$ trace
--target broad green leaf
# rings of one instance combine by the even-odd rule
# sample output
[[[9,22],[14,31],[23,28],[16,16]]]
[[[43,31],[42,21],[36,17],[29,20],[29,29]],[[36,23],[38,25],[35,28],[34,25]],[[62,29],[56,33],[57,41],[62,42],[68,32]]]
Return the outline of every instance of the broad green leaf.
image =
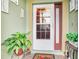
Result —
[[[18,52],[19,47],[17,46],[15,48],[17,54]]]
[[[15,48],[15,44],[8,46],[8,53],[12,53],[13,51],[14,46]]]
[[[21,44],[20,40],[16,40],[17,45],[20,46]]]
[[[27,47],[26,45],[22,45],[23,52],[24,51],[25,51]]]

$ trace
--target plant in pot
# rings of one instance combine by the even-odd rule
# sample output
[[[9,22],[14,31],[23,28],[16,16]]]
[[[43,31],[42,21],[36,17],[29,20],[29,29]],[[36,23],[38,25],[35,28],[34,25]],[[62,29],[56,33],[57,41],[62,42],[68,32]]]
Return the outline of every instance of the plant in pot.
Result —
[[[26,49],[27,49],[32,45],[31,41],[28,37],[31,32],[25,33],[16,32],[15,34],[11,34],[11,36],[4,41],[3,44],[4,45],[6,46],[8,53],[14,53],[18,56],[22,55],[25,51],[26,53]]]
[[[78,33],[67,33],[66,36],[68,40],[69,41],[75,43],[79,42],[78,41]]]

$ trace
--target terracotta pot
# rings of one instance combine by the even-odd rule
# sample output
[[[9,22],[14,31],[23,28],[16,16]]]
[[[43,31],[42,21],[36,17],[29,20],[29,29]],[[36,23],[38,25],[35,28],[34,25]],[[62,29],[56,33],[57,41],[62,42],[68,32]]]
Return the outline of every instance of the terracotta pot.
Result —
[[[15,49],[14,51],[17,56],[19,56],[23,54],[23,51],[21,47],[19,50],[18,48],[18,52],[17,54]]]
[[[40,58],[40,59],[44,59],[41,55]]]

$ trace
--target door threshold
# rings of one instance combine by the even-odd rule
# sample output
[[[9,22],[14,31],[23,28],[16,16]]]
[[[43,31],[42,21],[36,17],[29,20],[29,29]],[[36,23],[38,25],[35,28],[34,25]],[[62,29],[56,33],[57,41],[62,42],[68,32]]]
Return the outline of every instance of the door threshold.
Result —
[[[48,50],[50,51],[46,51],[42,50],[44,51],[40,50],[32,50],[31,53],[44,53],[51,54],[60,55],[64,55],[64,52],[60,50],[56,50],[52,51]]]

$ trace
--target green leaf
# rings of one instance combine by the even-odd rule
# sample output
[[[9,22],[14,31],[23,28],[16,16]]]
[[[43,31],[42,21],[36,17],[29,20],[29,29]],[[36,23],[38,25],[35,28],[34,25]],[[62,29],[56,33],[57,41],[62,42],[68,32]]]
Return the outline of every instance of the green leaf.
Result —
[[[16,44],[20,47],[21,44],[20,40],[16,40]]]
[[[17,46],[15,46],[16,53],[18,54],[18,51],[19,47]]]
[[[69,33],[67,34],[66,35],[66,36],[69,41],[73,41],[74,42],[78,41],[78,34],[76,33]]]
[[[8,53],[12,53],[13,51],[14,46],[15,48],[15,42],[14,44],[7,46]]]
[[[23,52],[24,51],[26,51],[27,46],[26,45],[22,45]]]
[[[27,47],[30,47],[32,44],[30,40],[27,40]]]

